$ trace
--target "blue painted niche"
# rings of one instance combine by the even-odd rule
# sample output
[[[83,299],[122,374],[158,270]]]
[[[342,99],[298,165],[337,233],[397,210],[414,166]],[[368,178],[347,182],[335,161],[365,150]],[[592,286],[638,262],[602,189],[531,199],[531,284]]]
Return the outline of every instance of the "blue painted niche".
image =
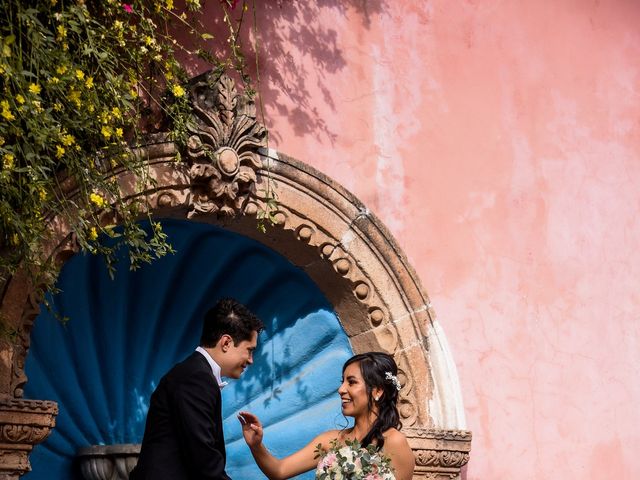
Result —
[[[24,477],[28,480],[64,480],[81,478],[74,456],[79,448],[95,444],[140,443],[150,396],[162,375],[178,361],[189,355],[198,343],[202,314],[220,298],[229,295],[245,304],[265,321],[266,329],[261,335],[254,363],[240,380],[231,382],[222,392],[224,424],[228,455],[228,473],[235,479],[265,478],[256,467],[245,444],[235,415],[241,408],[255,412],[266,426],[265,443],[277,456],[284,456],[303,446],[323,430],[346,426],[336,391],[340,381],[342,363],[352,355],[350,344],[330,304],[307,275],[285,258],[256,241],[210,225],[178,220],[163,220],[163,226],[177,252],[131,273],[122,253],[114,282],[109,278],[102,258],[78,253],[64,265],[57,284],[62,292],[49,299],[60,314],[71,318],[64,326],[45,308],[35,321],[26,363],[26,398],[57,400],[60,410],[56,427],[48,440],[36,447],[30,457],[33,471]],[[313,471],[298,478],[313,478]]]

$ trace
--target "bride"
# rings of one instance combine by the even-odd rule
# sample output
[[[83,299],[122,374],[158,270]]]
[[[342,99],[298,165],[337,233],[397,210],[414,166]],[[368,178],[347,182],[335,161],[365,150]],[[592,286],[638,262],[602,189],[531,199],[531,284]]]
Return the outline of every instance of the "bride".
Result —
[[[283,459],[279,459],[270,454],[262,442],[263,436],[263,427],[258,418],[249,412],[240,412],[238,417],[242,425],[243,435],[258,466],[269,479],[286,479],[316,468],[317,462],[316,447],[320,444],[324,450],[328,450],[335,439],[342,444],[346,441],[358,440],[363,447],[372,445],[389,457],[397,480],[411,480],[415,464],[415,459],[404,434],[398,430],[401,426],[397,407],[398,393],[400,386],[397,377],[397,365],[390,355],[377,352],[356,355],[348,360],[343,367],[342,382],[338,390],[342,403],[342,415],[354,417],[354,426],[343,430],[330,430],[319,435],[302,449]]]

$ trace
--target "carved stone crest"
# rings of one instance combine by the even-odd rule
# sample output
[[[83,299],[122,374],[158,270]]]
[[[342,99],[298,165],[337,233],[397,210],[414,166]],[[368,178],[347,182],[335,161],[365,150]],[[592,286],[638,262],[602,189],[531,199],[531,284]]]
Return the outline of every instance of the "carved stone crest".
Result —
[[[246,95],[238,93],[233,80],[224,73],[218,79],[213,72],[207,72],[191,81],[190,90],[193,106],[193,121],[188,125],[189,137],[187,143],[187,159],[192,186],[192,193],[189,205],[188,218],[201,214],[216,214],[224,216],[233,216],[241,210],[250,193],[255,190],[256,172],[263,165],[256,149],[266,146],[267,131],[256,119],[255,103]]]
[[[55,402],[36,400],[21,400],[9,397],[0,397],[0,479],[16,480],[23,474],[31,470],[28,456],[34,445],[38,444],[46,439],[55,425],[55,418],[58,412],[58,408]]]

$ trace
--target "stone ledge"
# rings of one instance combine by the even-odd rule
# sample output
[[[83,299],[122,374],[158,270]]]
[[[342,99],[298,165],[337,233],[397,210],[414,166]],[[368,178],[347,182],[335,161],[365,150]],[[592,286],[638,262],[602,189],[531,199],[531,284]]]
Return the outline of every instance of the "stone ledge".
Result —
[[[96,445],[83,448],[78,450],[77,457],[79,458],[81,471],[83,476],[86,480],[100,480],[104,479],[119,480],[127,480],[131,471],[135,466],[137,462],[141,446],[140,444],[117,444],[113,445]]]
[[[460,469],[468,462],[472,436],[471,432],[463,430],[448,430],[420,428],[407,428],[402,430],[406,436],[416,458],[416,467],[413,479],[453,480],[460,479]]]
[[[39,400],[26,400],[3,396],[0,400],[0,480],[10,480],[17,479],[23,474],[31,470],[28,456],[34,446],[47,438],[55,424],[55,417],[58,412],[58,407],[55,402]]]

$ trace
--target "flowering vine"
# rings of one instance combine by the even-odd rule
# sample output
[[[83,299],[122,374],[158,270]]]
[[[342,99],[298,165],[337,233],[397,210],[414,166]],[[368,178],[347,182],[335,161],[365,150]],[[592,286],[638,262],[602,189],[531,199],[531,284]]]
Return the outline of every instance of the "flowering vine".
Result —
[[[233,20],[232,12],[239,0],[221,0],[221,14],[229,29],[230,55],[219,59],[202,46],[213,37],[194,26],[202,7],[199,0],[184,0],[182,11],[170,0],[145,1],[91,0],[5,0],[0,6],[0,195],[0,285],[21,265],[34,275],[55,272],[55,267],[42,258],[41,246],[47,237],[46,220],[60,214],[71,224],[79,245],[85,251],[103,254],[112,273],[116,249],[128,246],[131,269],[173,251],[160,224],[152,219],[150,232],[143,230],[137,222],[144,213],[122,198],[117,184],[105,177],[105,171],[115,167],[133,172],[141,185],[151,182],[143,160],[131,154],[130,146],[139,143],[147,133],[168,129],[177,145],[186,145],[190,108],[185,85],[187,75],[176,55],[197,55],[219,70],[236,69],[247,86],[251,82],[245,72],[244,57],[240,54],[238,32],[246,6],[243,1],[239,20]],[[171,33],[181,29],[191,35],[187,47]],[[109,247],[98,239],[101,234],[116,239]]]

